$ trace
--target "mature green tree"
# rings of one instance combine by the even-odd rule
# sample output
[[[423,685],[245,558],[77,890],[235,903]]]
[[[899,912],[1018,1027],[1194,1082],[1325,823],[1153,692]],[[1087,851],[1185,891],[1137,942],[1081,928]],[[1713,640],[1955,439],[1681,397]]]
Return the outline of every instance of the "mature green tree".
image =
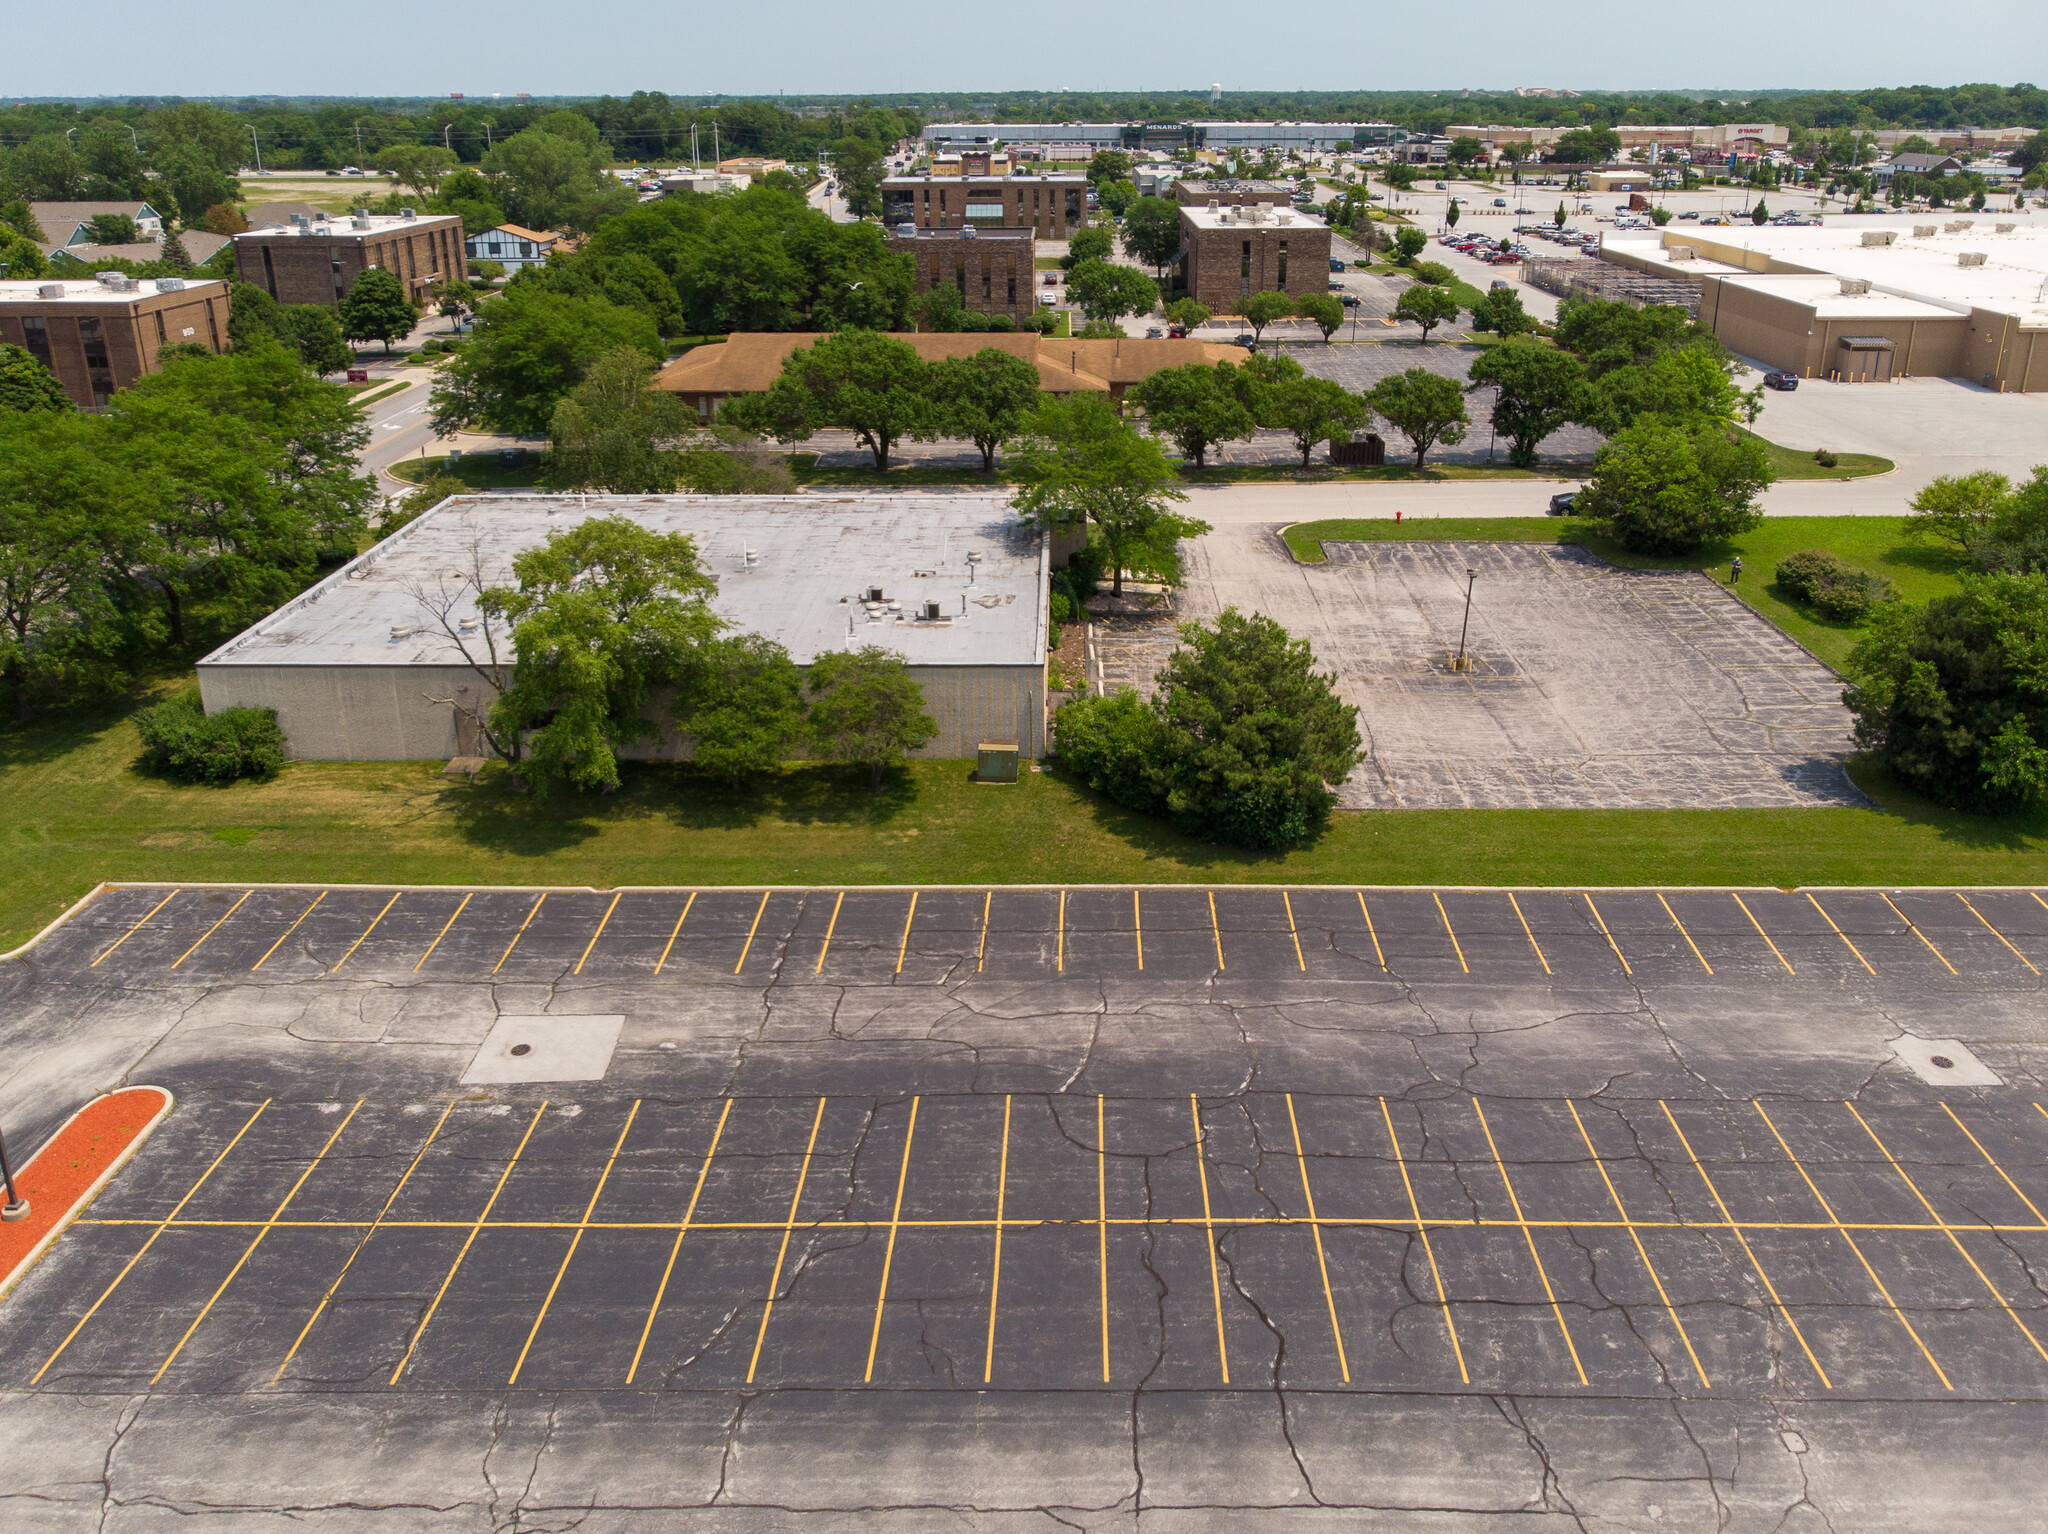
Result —
[[[1562,133],[1546,153],[1546,158],[1554,162],[1570,164],[1594,164],[1611,160],[1620,150],[1620,137],[1613,129],[1601,127],[1579,127]]]
[[[1181,297],[1164,306],[1163,313],[1170,323],[1192,332],[1212,317],[1214,312],[1211,308],[1191,298]]]
[[[1364,427],[1372,417],[1366,401],[1329,379],[1305,376],[1280,384],[1271,390],[1264,423],[1288,432],[1293,438],[1304,468],[1308,468],[1314,447],[1325,441],[1348,441],[1351,433]]]
[[[1171,441],[1198,467],[1205,467],[1207,450],[1218,443],[1251,438],[1257,424],[1248,405],[1236,387],[1232,364],[1191,363],[1156,371],[1129,390],[1125,400],[1143,413],[1151,431]]]
[[[1115,321],[1126,315],[1138,315],[1150,312],[1159,303],[1159,290],[1153,280],[1134,268],[1110,263],[1104,260],[1086,260],[1071,268],[1068,279],[1068,296],[1091,321]]]
[[[518,436],[540,436],[548,432],[556,404],[574,388],[594,359],[629,345],[660,361],[664,351],[653,319],[600,298],[567,298],[530,285],[515,284],[506,295],[479,306],[474,329],[455,359],[438,370],[432,398],[434,431],[445,437],[460,429],[480,429]]]
[[[87,223],[88,238],[94,243],[104,245],[124,245],[140,242],[140,232],[135,219],[125,214],[115,213],[104,213],[93,216]]]
[[[1461,135],[1453,140],[1448,151],[1448,156],[1451,162],[1461,167],[1469,166],[1483,157],[1483,146],[1478,138],[1467,135]]]
[[[871,789],[880,791],[885,770],[938,735],[938,726],[926,710],[923,694],[902,657],[872,645],[850,652],[833,651],[819,655],[810,665],[806,679],[811,701],[808,724],[817,754],[828,760],[861,765],[869,769]]]
[[[483,159],[483,171],[496,178],[501,202],[515,223],[539,230],[563,229],[573,233],[592,231],[606,218],[634,206],[634,194],[606,171],[607,154],[592,128],[587,137],[547,129],[538,124],[498,143]],[[556,120],[576,117],[571,112],[551,113],[543,122],[560,127]]]
[[[1460,206],[1458,200],[1454,197],[1449,199],[1444,216],[1446,225],[1452,229],[1456,228],[1460,218]]]
[[[1771,216],[1763,198],[1759,197],[1750,212],[1750,218],[1753,225],[1761,226],[1767,223]]]
[[[104,452],[104,422],[69,411],[67,400],[64,409],[0,410],[0,674],[12,695],[16,718],[26,723],[40,704],[61,699],[104,677],[116,645],[116,615],[103,586],[99,544],[108,522],[123,517],[133,490]]]
[[[158,260],[160,269],[171,273],[192,271],[194,265],[175,227],[167,227],[160,245]]]
[[[1162,197],[1138,198],[1123,214],[1121,241],[1125,255],[1152,266],[1157,281],[1164,285],[1166,268],[1175,260],[1181,245],[1179,212],[1176,204]]]
[[[556,405],[550,425],[550,481],[556,488],[626,494],[672,493],[678,489],[685,468],[680,444],[696,433],[696,417],[677,395],[653,387],[654,364],[642,350],[627,345],[594,360],[580,383]]]
[[[1243,318],[1252,331],[1255,346],[1262,341],[1264,329],[1279,320],[1293,315],[1296,311],[1296,299],[1282,292],[1264,291],[1239,298],[1232,306],[1232,312]]]
[[[1578,354],[1587,364],[1590,375],[1596,379],[1615,369],[1648,364],[1666,352],[1681,349],[1701,349],[1725,362],[1733,361],[1707,328],[1696,323],[1683,308],[1667,305],[1636,307],[1620,301],[1570,299],[1561,304],[1556,338],[1559,345]]]
[[[1584,384],[1584,368],[1575,356],[1527,339],[1512,338],[1480,354],[1469,370],[1473,390],[1492,385],[1497,392],[1490,418],[1495,432],[1509,442],[1509,463],[1522,468],[1533,467],[1542,441],[1577,415]]]
[[[441,178],[437,193],[427,203],[431,211],[462,217],[465,237],[472,237],[506,223],[506,215],[491,182],[476,170],[464,167],[453,170]]]
[[[1032,432],[1015,453],[1016,474],[1024,486],[1013,502],[1025,520],[1066,533],[1093,524],[1099,531],[1111,564],[1113,593],[1121,596],[1124,571],[1177,582],[1180,575],[1179,542],[1208,531],[1208,524],[1172,511],[1170,504],[1187,500],[1157,443],[1123,421],[1112,404],[1097,395],[1077,394],[1065,398],[1047,397],[1031,421]]]
[[[0,342],[0,411],[38,411],[69,412],[74,407],[58,378],[26,349]]]
[[[188,226],[198,226],[211,206],[234,204],[240,200],[239,183],[202,144],[189,140],[179,140],[159,148],[152,157],[153,168],[159,183],[168,192],[178,218]]]
[[[1998,573],[1964,578],[1960,593],[1936,598],[1920,609],[1893,602],[1877,608],[1869,635],[1852,652],[1848,668],[1854,683],[1843,698],[1857,719],[1857,738],[1906,783],[1941,803],[1978,812],[2035,808],[2048,798],[2048,576]]]
[[[1764,447],[1753,438],[1732,440],[1724,428],[1707,424],[1684,425],[1653,416],[1623,429],[1603,448],[1575,511],[1607,521],[1614,537],[1631,551],[1661,554],[1687,553],[1708,540],[1732,536],[1755,527],[1763,516],[1757,499],[1773,478]]]
[[[334,312],[321,305],[277,305],[273,325],[277,337],[296,352],[303,363],[318,377],[345,369],[354,362],[354,353],[345,340],[340,321]]]
[[[17,233],[8,224],[0,224],[0,263],[5,263],[9,276],[17,279],[42,276],[48,272],[48,263],[37,244],[30,239]]]
[[[76,135],[75,144],[87,175],[89,200],[143,200],[149,194],[148,173],[136,143],[127,126],[114,118],[96,117]]]
[[[701,769],[725,778],[736,791],[745,779],[773,770],[805,741],[809,723],[803,697],[801,674],[782,645],[759,634],[727,636],[700,646],[687,687],[688,713],[679,723],[694,739],[693,763]]]
[[[1160,722],[1155,772],[1166,812],[1180,829],[1193,836],[1256,848],[1289,846],[1306,839],[1324,824],[1337,801],[1330,787],[1342,783],[1363,755],[1355,708],[1336,697],[1334,673],[1318,673],[1310,647],[1263,614],[1244,615],[1228,607],[1212,627],[1189,622],[1179,629],[1181,644],[1159,674],[1154,706]]]
[[[1411,225],[1398,229],[1393,239],[1399,263],[1405,265],[1412,264],[1427,246],[1427,235],[1423,230]]]
[[[1427,343],[1431,330],[1439,324],[1455,321],[1462,308],[1456,297],[1445,288],[1417,282],[1404,290],[1397,300],[1393,312],[1395,318],[1418,324],[1422,329],[1421,342]]]
[[[1337,298],[1327,293],[1313,293],[1299,297],[1296,301],[1296,314],[1309,320],[1323,333],[1327,345],[1335,331],[1344,323],[1345,315],[1343,306]]]
[[[1518,291],[1510,286],[1491,289],[1471,310],[1472,329],[1477,332],[1489,332],[1508,337],[1530,333],[1536,329],[1537,321],[1525,311]]]
[[[764,393],[730,400],[719,415],[726,424],[789,444],[807,439],[818,430],[831,427],[849,430],[872,453],[878,473],[888,470],[890,453],[901,439],[931,433],[935,417],[931,367],[906,343],[871,331],[844,331],[792,352],[774,384]]]
[[[983,456],[983,472],[993,472],[997,448],[1019,434],[1039,401],[1039,377],[1036,364],[991,346],[968,357],[945,357],[934,366],[931,379],[937,432],[971,440]]]
[[[1115,218],[1120,219],[1141,199],[1135,182],[1127,178],[1100,183],[1098,190],[1100,206]]]
[[[1655,417],[1674,422],[1711,421],[1733,424],[1743,412],[1746,397],[1734,387],[1721,354],[1695,345],[1661,353],[1645,364],[1614,369],[1598,376],[1583,393],[1579,419],[1592,428],[1610,436],[1635,421]]]
[[[1562,229],[1568,221],[1569,216],[1566,204],[1562,200],[1555,211],[1553,218],[1555,227]]]
[[[1907,533],[1910,538],[1944,544],[1969,559],[1992,537],[1994,527],[2011,494],[2011,481],[2004,475],[1982,469],[1958,476],[1939,476],[1917,492],[1910,503],[1914,515],[1907,521]]]
[[[1104,149],[1096,152],[1092,158],[1086,172],[1087,179],[1098,188],[1105,183],[1126,179],[1130,177],[1135,163],[1130,155],[1121,151]]]
[[[1108,259],[1114,251],[1115,235],[1107,225],[1086,225],[1073,231],[1070,237],[1068,251],[1058,259],[1062,268],[1070,272],[1083,261]]]
[[[380,149],[370,162],[376,168],[389,172],[401,186],[408,188],[423,200],[433,198],[445,178],[458,167],[457,157],[442,145],[394,144]]]
[[[81,198],[87,186],[86,166],[63,133],[59,132],[35,135],[9,156],[8,177],[13,194],[27,201],[72,201]]]
[[[474,311],[477,303],[486,290],[460,276],[443,282],[433,291],[439,313],[451,320],[451,333],[456,330],[463,316]]]
[[[380,340],[389,356],[392,341],[410,334],[419,319],[419,311],[408,296],[399,278],[388,270],[375,266],[359,274],[340,303],[339,316],[345,338],[351,341]]]
[[[615,789],[619,781],[616,752],[651,737],[658,727],[647,711],[656,693],[683,680],[723,625],[708,604],[715,587],[688,535],[656,533],[621,515],[590,518],[514,556],[515,587],[492,587],[482,592],[478,605],[496,621],[509,625],[517,663],[511,682],[490,710],[496,732],[525,739],[526,773],[541,793],[564,785],[587,791]]]
[[[170,643],[180,649],[193,637],[186,622],[196,602],[211,603],[210,624],[231,628],[299,588],[321,549],[355,548],[375,495],[373,482],[357,473],[357,458],[370,437],[363,411],[341,387],[322,383],[283,345],[261,342],[220,356],[182,348],[167,352],[161,369],[112,396],[104,451],[121,468],[127,514],[107,517],[100,535],[102,556],[135,601],[160,600]]]
[[[1453,445],[1463,440],[1469,419],[1464,406],[1462,391],[1456,381],[1418,366],[1382,379],[1366,396],[1366,401],[1373,411],[1408,438],[1418,468],[1423,467],[1427,452],[1437,444]]]
[[[858,217],[878,216],[883,212],[880,186],[886,172],[886,162],[883,147],[869,138],[847,137],[834,142],[831,149],[833,170],[841,193],[847,202],[849,212]]]

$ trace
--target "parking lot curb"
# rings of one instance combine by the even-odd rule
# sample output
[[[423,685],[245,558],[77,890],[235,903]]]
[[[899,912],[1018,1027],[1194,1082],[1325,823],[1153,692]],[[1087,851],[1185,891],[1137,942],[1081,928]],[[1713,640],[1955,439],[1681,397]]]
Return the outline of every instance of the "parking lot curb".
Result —
[[[136,1085],[97,1097],[81,1107],[56,1130],[15,1174],[16,1185],[31,1206],[28,1217],[16,1223],[0,1226],[0,1300],[144,1143],[174,1105],[173,1093],[161,1087]]]

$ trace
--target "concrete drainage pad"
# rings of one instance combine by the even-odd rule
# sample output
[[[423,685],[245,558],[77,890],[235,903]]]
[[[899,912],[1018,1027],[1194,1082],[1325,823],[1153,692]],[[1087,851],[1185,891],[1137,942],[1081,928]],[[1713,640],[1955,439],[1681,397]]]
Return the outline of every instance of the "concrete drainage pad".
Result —
[[[2002,1079],[1988,1068],[1965,1046],[1953,1039],[1929,1039],[1906,1035],[1891,1042],[1895,1055],[1924,1082],[1937,1086],[2002,1086]]]
[[[506,1015],[499,1017],[459,1081],[466,1085],[483,1085],[600,1080],[606,1076],[624,1021],[623,1015]]]

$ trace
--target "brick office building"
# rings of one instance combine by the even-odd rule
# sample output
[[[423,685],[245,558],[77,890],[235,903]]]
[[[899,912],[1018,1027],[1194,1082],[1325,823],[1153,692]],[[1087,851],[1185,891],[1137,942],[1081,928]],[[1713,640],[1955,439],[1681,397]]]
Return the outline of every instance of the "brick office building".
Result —
[[[112,393],[157,370],[163,347],[178,344],[197,345],[215,353],[226,349],[229,313],[228,284],[219,280],[138,279],[111,273],[98,280],[36,280],[0,282],[0,341],[22,347],[56,375],[75,404],[84,409],[103,408]]]
[[[1327,225],[1299,218],[1289,210],[1253,205],[1236,207],[1182,207],[1181,214],[1182,249],[1176,259],[1175,280],[1193,299],[1223,313],[1240,298],[1259,292],[1277,291],[1298,296],[1327,291],[1331,236]]]
[[[1065,239],[1084,222],[1087,178],[1080,175],[1026,175],[998,177],[950,176],[893,176],[881,181],[885,223],[891,227],[910,222],[920,228],[958,230],[964,223],[986,228],[1029,228],[1039,239]]]
[[[1031,228],[925,230],[905,222],[888,235],[889,250],[910,257],[915,270],[915,292],[923,296],[942,282],[957,285],[965,307],[972,312],[1020,321],[1033,313],[1036,302],[1034,283],[1035,235]]]
[[[337,306],[359,275],[370,267],[381,267],[397,276],[414,302],[424,303],[433,286],[466,274],[463,225],[458,215],[398,215],[294,218],[291,223],[254,230],[234,237],[238,279],[261,287],[280,303]]]

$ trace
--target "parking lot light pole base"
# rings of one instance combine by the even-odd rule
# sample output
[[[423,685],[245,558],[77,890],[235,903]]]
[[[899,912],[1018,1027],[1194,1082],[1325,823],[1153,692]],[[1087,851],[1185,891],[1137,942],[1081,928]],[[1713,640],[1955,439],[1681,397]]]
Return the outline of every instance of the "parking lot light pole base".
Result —
[[[18,1198],[0,1207],[0,1222],[13,1223],[25,1219],[31,1211],[29,1200]]]

